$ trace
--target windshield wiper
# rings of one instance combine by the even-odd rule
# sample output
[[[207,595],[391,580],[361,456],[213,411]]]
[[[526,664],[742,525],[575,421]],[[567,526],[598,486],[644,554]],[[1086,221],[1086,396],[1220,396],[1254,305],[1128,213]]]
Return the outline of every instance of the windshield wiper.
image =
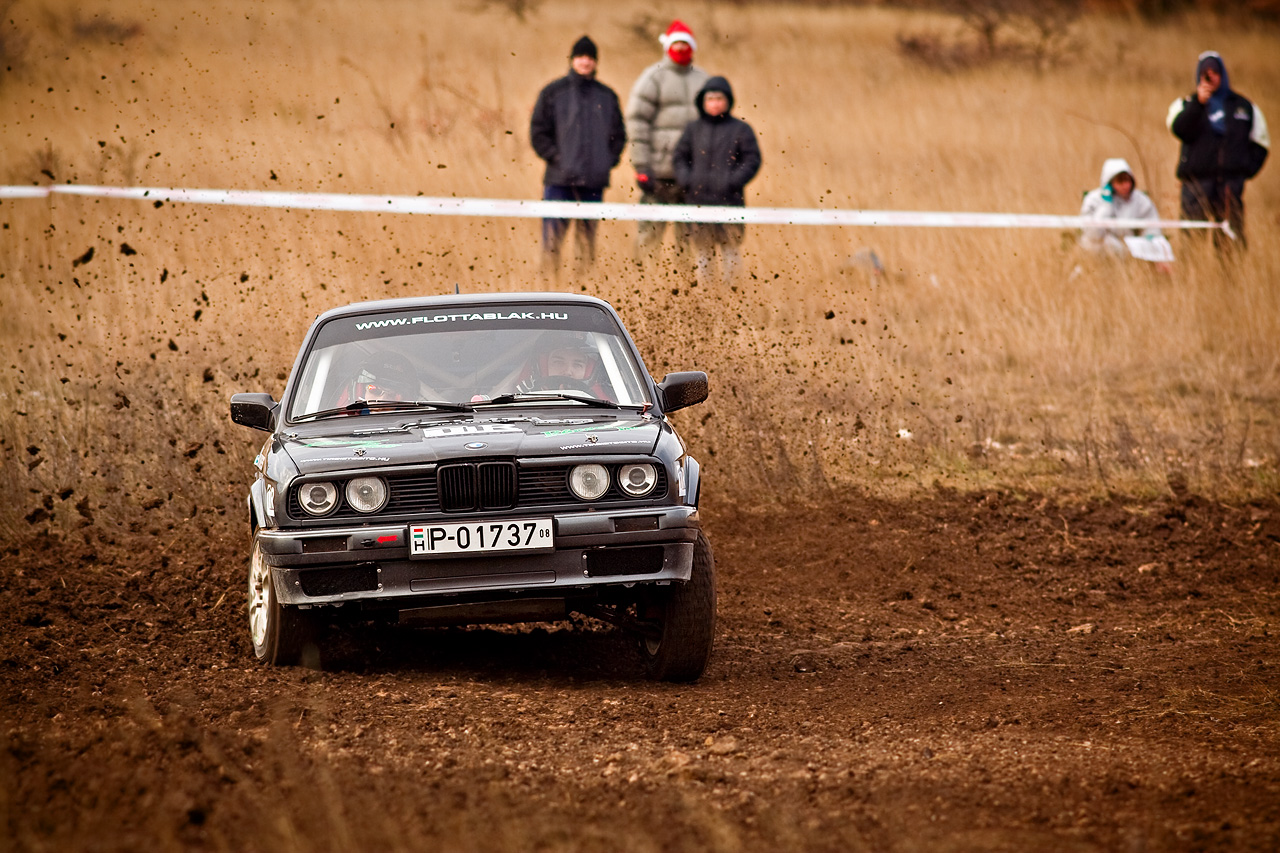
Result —
[[[447,412],[473,412],[472,404],[441,401],[393,401],[389,400],[375,401],[355,400],[345,406],[331,409],[308,413],[295,417],[292,421],[312,420],[367,411],[383,411],[412,410],[426,408]]]
[[[515,393],[500,395],[491,399],[473,403],[472,406],[504,405],[518,402],[565,401],[577,402],[593,407],[620,409],[621,405],[608,400],[571,393],[553,392]]]

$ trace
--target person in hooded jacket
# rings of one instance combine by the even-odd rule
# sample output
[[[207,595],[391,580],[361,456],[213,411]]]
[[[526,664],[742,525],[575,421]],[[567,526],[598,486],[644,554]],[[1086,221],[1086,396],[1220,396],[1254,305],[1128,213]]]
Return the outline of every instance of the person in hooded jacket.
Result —
[[[546,162],[543,200],[601,202],[612,168],[618,164],[626,142],[626,131],[616,92],[595,79],[598,56],[596,44],[584,34],[572,47],[569,73],[546,86],[537,98],[530,124],[530,139],[536,154]],[[570,219],[543,219],[544,266],[558,271],[561,248]],[[595,257],[596,220],[576,220],[575,239],[580,260],[591,264]]]
[[[688,205],[745,206],[744,188],[757,174],[761,165],[761,155],[755,134],[749,124],[731,115],[734,99],[731,86],[725,77],[712,77],[701,87],[695,102],[700,117],[687,125],[675,147],[672,167]],[[697,270],[700,278],[708,278],[715,262],[716,248],[720,250],[724,280],[732,279],[740,263],[740,246],[746,232],[743,224],[697,223],[692,226],[691,238],[697,255]]]
[[[1232,89],[1222,57],[1215,51],[1205,51],[1198,59],[1195,76],[1195,90],[1190,96],[1176,99],[1168,111],[1167,124],[1172,132],[1182,142],[1176,174],[1181,183],[1181,208],[1184,219],[1227,221],[1241,243],[1245,246],[1243,193],[1245,181],[1252,178],[1259,172],[1269,152],[1270,141],[1266,122],[1260,110],[1246,98]],[[1222,232],[1215,232],[1215,240],[1221,245]]]
[[[1159,216],[1155,205],[1146,193],[1137,188],[1133,170],[1124,158],[1109,158],[1103,164],[1099,188],[1092,190],[1085,195],[1080,212],[1081,216],[1103,220],[1126,219],[1143,219],[1158,220]],[[1083,228],[1079,244],[1087,250],[1116,258],[1126,258],[1131,256],[1123,237],[1135,235],[1135,230],[1099,226]],[[1143,236],[1162,236],[1159,228],[1149,228],[1142,231]]]

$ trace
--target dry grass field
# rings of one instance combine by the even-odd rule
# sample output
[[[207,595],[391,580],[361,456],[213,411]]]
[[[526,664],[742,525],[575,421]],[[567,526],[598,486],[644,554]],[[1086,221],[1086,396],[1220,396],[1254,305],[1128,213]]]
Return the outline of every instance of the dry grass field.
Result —
[[[193,506],[223,507],[239,485],[251,438],[230,429],[224,404],[237,389],[278,392],[306,323],[322,309],[352,300],[446,291],[586,290],[615,302],[652,360],[653,371],[698,367],[711,373],[714,400],[684,424],[726,493],[799,496],[853,483],[871,489],[934,483],[1162,493],[1169,472],[1215,494],[1273,493],[1280,454],[1280,170],[1270,163],[1247,192],[1252,246],[1247,255],[1223,262],[1201,246],[1177,241],[1177,271],[1093,265],[1075,252],[1071,234],[977,230],[752,228],[747,245],[750,275],[732,292],[689,288],[688,274],[630,265],[632,224],[606,223],[600,236],[603,259],[593,274],[552,282],[537,277],[537,222],[265,211],[55,197],[0,205],[0,347],[4,487],[23,496],[0,509],[6,538],[52,495],[64,530],[83,522],[58,495],[127,521],[135,507],[159,501],[187,519]],[[11,3],[0,82],[0,181],[536,198],[542,171],[527,142],[527,116],[539,87],[564,71],[568,43],[588,31],[602,44],[601,78],[625,96],[640,69],[660,55],[649,34],[677,12],[690,19],[701,45],[698,62],[732,79],[738,110],[761,136],[765,168],[749,189],[749,204],[869,208],[1073,213],[1106,156],[1127,156],[1166,215],[1175,215],[1175,141],[1162,124],[1167,104],[1188,86],[1199,50],[1219,48],[1237,88],[1280,117],[1280,39],[1274,30],[1188,17],[1156,26],[1125,18],[1083,18],[1074,31],[1076,46],[1044,70],[1002,62],[946,74],[906,59],[897,37],[922,32],[949,37],[959,26],[948,18],[881,8],[700,4],[692,8],[545,2],[520,22],[504,5],[468,3]],[[607,200],[636,200],[626,162],[616,172]],[[884,276],[872,276],[851,260],[863,248],[884,259]]]

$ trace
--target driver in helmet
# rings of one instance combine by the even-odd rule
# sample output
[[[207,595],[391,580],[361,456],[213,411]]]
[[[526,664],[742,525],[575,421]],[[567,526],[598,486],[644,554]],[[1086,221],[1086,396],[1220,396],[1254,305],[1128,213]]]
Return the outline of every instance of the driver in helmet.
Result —
[[[599,358],[597,349],[585,333],[571,332],[555,332],[544,335],[538,346],[539,354],[533,364],[526,379],[519,384],[517,391],[524,392],[575,390],[582,391],[594,397],[606,397],[605,391],[597,380]]]
[[[358,400],[367,402],[416,400],[419,396],[419,385],[414,368],[407,358],[395,352],[380,352],[372,355],[363,363],[341,395],[337,405],[341,407]]]

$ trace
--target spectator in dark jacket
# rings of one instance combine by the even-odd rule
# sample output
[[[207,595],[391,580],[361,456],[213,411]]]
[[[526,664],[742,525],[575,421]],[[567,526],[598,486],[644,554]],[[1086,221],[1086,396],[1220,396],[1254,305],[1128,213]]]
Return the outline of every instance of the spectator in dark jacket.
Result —
[[[1176,174],[1181,182],[1181,208],[1184,219],[1227,221],[1244,246],[1244,208],[1242,198],[1245,181],[1254,177],[1261,168],[1268,154],[1270,142],[1266,123],[1261,111],[1246,98],[1231,89],[1224,62],[1218,52],[1208,51],[1201,54],[1196,67],[1195,90],[1190,96],[1175,100],[1168,111],[1167,125],[1182,144]]]
[[[541,92],[534,107],[530,128],[530,137],[535,152],[547,163],[544,178],[544,200],[600,202],[609,183],[610,172],[618,163],[626,142],[625,127],[617,96],[613,90],[595,79],[598,55],[596,46],[589,37],[583,35],[573,46],[570,57],[571,67],[567,75],[547,85]],[[561,248],[569,223],[566,219],[543,219],[544,265],[558,271]],[[597,220],[576,220],[575,238],[580,262],[594,262]]]
[[[761,157],[754,131],[747,123],[731,115],[734,99],[729,82],[724,77],[712,77],[703,86],[694,100],[700,117],[687,125],[674,150],[673,163],[676,179],[688,204],[744,207],[744,187],[759,172]],[[710,278],[719,246],[725,281],[732,279],[740,263],[740,247],[745,234],[745,224],[701,223],[693,225],[691,237],[696,251],[699,278]]]

